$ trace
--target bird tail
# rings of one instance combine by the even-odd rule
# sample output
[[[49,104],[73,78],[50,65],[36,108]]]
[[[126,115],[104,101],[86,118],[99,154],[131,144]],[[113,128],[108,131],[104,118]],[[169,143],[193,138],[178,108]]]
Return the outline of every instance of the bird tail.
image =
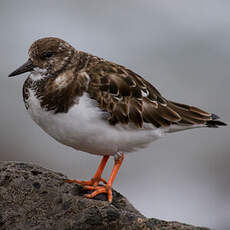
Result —
[[[199,108],[192,106],[175,102],[170,101],[169,103],[169,107],[179,114],[181,116],[181,120],[176,124],[183,125],[192,125],[190,126],[196,125],[200,125],[200,127],[204,126],[212,128],[216,128],[220,126],[226,126],[227,124],[221,121],[219,117],[219,116],[216,115],[202,110]]]
[[[206,126],[212,128],[218,128],[220,126],[227,126],[227,124],[219,120],[221,118],[215,114],[211,114],[211,118],[213,119],[206,122]]]

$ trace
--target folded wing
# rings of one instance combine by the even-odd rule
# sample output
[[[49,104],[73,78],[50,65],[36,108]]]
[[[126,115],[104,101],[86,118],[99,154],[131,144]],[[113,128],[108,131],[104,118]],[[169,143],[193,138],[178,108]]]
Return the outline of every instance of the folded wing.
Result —
[[[87,73],[91,79],[88,86],[88,92],[91,98],[95,99],[102,110],[108,112],[109,116],[108,121],[113,125],[119,123],[126,124],[131,123],[135,124],[137,128],[142,128],[144,123],[150,123],[156,127],[167,127],[173,124],[188,126],[197,125],[204,125],[210,127],[217,127],[221,125],[225,125],[225,123],[219,121],[217,116],[195,107],[166,100],[155,87],[145,80],[140,76],[132,71],[122,66],[106,61],[101,61],[91,68],[87,69]]]

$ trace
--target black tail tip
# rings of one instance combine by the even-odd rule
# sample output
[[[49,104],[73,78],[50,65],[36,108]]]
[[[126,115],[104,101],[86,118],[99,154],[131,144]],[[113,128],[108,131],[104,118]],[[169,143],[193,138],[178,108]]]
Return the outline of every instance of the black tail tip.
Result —
[[[216,120],[221,118],[219,116],[215,114],[211,114],[211,115],[212,120]]]
[[[211,115],[212,120],[206,122],[207,127],[214,128],[218,128],[220,126],[227,126],[227,124],[219,120],[216,120],[220,118],[220,117],[214,114]]]

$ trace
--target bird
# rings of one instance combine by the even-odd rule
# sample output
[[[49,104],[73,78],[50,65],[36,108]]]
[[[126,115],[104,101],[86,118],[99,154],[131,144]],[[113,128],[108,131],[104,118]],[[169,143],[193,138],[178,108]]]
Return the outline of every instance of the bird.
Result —
[[[184,130],[202,127],[216,128],[227,124],[221,121],[217,115],[207,112],[200,108],[166,99],[152,84],[136,73],[123,66],[85,52],[76,49],[64,40],[54,37],[47,37],[36,40],[30,47],[28,53],[29,57],[25,64],[18,68],[8,76],[11,77],[29,72],[28,76],[23,85],[23,98],[25,106],[32,119],[36,123],[48,134],[60,143],[86,153],[102,156],[101,162],[93,177],[89,180],[84,181],[68,179],[67,183],[78,183],[91,193],[84,195],[88,198],[93,198],[100,194],[105,194],[109,202],[112,202],[112,186],[126,153],[133,152],[146,147],[154,141],[168,134]],[[107,181],[101,176],[110,156],[114,157],[114,166]]]

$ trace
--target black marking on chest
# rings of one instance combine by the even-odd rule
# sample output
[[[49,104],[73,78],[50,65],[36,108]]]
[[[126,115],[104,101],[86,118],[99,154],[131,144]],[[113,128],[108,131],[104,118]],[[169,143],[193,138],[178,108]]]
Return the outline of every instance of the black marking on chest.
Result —
[[[70,108],[77,102],[77,98],[83,95],[87,88],[88,80],[82,76],[79,75],[72,79],[67,86],[62,88],[58,88],[55,84],[55,78],[49,78],[49,77],[36,81],[34,81],[29,78],[25,81],[23,88],[23,97],[26,109],[28,109],[29,105],[28,102],[29,96],[29,89],[33,90],[37,98],[40,102],[40,106],[47,111],[52,111],[55,113],[67,113]]]
[[[28,77],[24,83],[23,88],[23,100],[26,108],[28,111],[29,106],[28,102],[29,96],[29,89],[32,88],[32,80],[29,78]]]
[[[88,67],[93,66],[101,60],[100,58],[93,56],[83,52],[79,52],[74,62],[69,62],[72,61],[68,59],[69,65],[66,64],[63,68],[55,73],[40,80],[34,81],[29,78],[25,81],[23,88],[23,96],[25,105],[28,110],[29,105],[28,103],[29,93],[29,89],[32,89],[34,91],[35,95],[40,102],[42,108],[48,111],[52,111],[55,113],[67,113],[70,108],[75,104],[78,103],[78,98],[82,96],[84,92],[87,92],[89,79],[87,75],[82,71],[86,66]],[[69,76],[63,76],[65,87],[59,87],[55,81],[60,75],[65,73]]]

